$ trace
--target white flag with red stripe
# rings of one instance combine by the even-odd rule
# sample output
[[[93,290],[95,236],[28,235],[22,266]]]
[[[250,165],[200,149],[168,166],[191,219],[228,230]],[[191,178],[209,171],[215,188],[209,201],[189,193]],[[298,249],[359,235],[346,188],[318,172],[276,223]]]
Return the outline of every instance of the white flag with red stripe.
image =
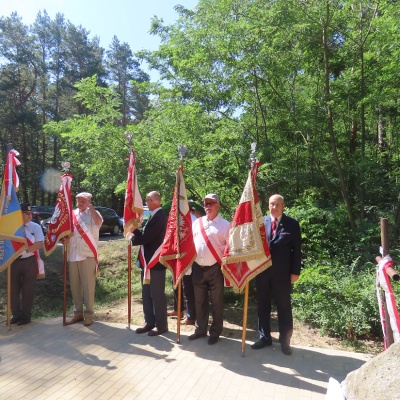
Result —
[[[226,245],[222,262],[222,270],[225,276],[230,282],[232,286],[240,292],[244,289],[245,285],[258,274],[271,266],[271,257],[266,235],[263,216],[259,202],[255,184],[259,163],[257,163],[249,173],[247,181],[238,206],[233,219],[229,233],[229,237]]]
[[[19,179],[18,175],[16,171],[16,166],[18,166],[22,163],[15,157],[19,156],[19,152],[13,149],[14,150],[10,150],[8,154],[4,172],[4,181],[6,193],[6,197],[10,200],[12,187],[14,185],[16,191],[18,191],[19,185]]]
[[[136,167],[136,160],[135,155],[133,149],[131,149],[128,170],[127,182],[125,198],[124,209],[124,235],[125,237],[139,227],[141,222],[140,220],[143,213],[143,202],[139,190],[137,178]]]

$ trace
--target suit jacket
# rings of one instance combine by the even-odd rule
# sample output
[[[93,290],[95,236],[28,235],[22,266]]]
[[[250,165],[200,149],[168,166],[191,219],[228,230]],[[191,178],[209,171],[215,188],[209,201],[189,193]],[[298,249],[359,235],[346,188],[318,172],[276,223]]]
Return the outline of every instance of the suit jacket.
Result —
[[[143,230],[136,229],[132,238],[132,245],[142,245],[144,248],[144,255],[146,262],[149,262],[156,251],[163,242],[166,230],[167,224],[167,216],[161,208],[150,218]],[[160,263],[158,263],[152,268],[156,270],[162,270],[166,268]]]
[[[283,214],[282,217],[276,229],[274,237],[271,238],[271,219],[270,215],[264,218],[264,222],[266,230],[268,243],[270,248],[272,261],[271,272],[276,278],[281,278],[286,280],[291,274],[300,275],[301,265],[301,233],[299,223],[294,219]]]

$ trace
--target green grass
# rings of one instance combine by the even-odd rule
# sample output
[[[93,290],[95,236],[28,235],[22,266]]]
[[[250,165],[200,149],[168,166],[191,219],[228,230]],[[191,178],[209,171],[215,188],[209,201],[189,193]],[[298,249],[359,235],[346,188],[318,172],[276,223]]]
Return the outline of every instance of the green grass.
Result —
[[[128,286],[128,269],[127,254],[128,248],[126,240],[122,239],[102,241],[99,244],[99,260],[100,272],[97,278],[95,296],[95,309],[104,309],[123,301],[127,298]],[[45,264],[46,279],[38,280],[36,285],[34,306],[32,312],[32,318],[51,317],[62,316],[63,302],[64,279],[62,246],[57,246],[56,250],[46,258],[42,253],[42,258]],[[132,247],[132,272],[131,277],[132,297],[141,297],[140,270],[136,267],[137,247]],[[0,275],[0,320],[4,320],[6,316],[7,292],[7,271],[2,271]],[[67,310],[70,314],[73,310],[73,305],[67,276]],[[168,304],[172,304],[173,293],[170,283],[170,274],[167,278],[166,289],[168,300]]]

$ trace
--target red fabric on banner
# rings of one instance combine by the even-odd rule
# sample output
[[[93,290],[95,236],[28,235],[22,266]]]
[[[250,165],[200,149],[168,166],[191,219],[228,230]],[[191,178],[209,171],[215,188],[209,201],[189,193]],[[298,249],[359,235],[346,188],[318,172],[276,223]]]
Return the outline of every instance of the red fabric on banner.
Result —
[[[136,170],[136,160],[135,155],[133,149],[131,149],[129,162],[128,169],[127,184],[126,188],[124,208],[124,235],[125,237],[139,227],[141,223],[140,219],[143,212],[143,202],[139,191]]]
[[[61,186],[57,198],[54,212],[47,230],[44,243],[44,252],[46,256],[50,255],[54,250],[59,240],[66,236],[70,236],[73,234],[72,211],[73,213],[71,191],[72,175],[68,174],[61,175]]]
[[[258,274],[271,266],[271,258],[265,230],[264,221],[258,199],[258,195],[255,186],[256,175],[259,163],[258,162],[249,173],[247,181],[231,225],[229,236],[222,261],[223,265],[222,271],[233,287],[239,291],[243,290],[247,282],[251,280]]]
[[[163,244],[161,249],[160,262],[168,268],[172,272],[174,281],[174,289],[178,286],[179,281],[191,266],[196,256],[196,253],[193,240],[192,223],[183,175],[183,169],[181,166],[176,173],[176,183],[171,208],[168,219],[167,228]]]
[[[18,192],[19,182],[19,178],[15,167],[20,165],[19,160],[15,157],[19,156],[19,152],[13,149],[14,150],[10,150],[8,154],[4,172],[4,179],[3,181],[5,186],[6,192],[6,197],[10,199],[11,193],[11,189],[13,185]]]
[[[249,223],[251,223],[253,220],[252,205],[250,201],[246,201],[248,202],[241,203],[237,206],[241,208],[239,212],[237,212],[237,219],[233,221],[238,225]]]

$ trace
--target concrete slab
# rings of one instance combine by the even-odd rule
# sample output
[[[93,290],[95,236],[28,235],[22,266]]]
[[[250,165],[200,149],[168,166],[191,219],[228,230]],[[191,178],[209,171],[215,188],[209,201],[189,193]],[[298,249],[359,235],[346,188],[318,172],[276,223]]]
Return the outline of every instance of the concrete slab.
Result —
[[[176,333],[172,332],[156,337],[135,334],[133,325],[130,330],[123,324],[97,322],[86,328],[82,323],[64,327],[61,318],[35,320],[27,326],[12,326],[11,332],[3,325],[0,329],[0,399],[105,399],[132,399],[193,400],[202,399],[231,400],[235,399],[312,400],[324,399],[330,376],[341,382],[349,372],[358,368],[372,356],[366,354],[293,346],[293,355],[284,356],[278,344],[259,350],[252,350],[247,342],[244,358],[242,354],[240,340],[221,337],[220,341],[213,346],[207,345],[207,337],[189,342],[185,333],[181,334],[180,344],[176,343]]]

